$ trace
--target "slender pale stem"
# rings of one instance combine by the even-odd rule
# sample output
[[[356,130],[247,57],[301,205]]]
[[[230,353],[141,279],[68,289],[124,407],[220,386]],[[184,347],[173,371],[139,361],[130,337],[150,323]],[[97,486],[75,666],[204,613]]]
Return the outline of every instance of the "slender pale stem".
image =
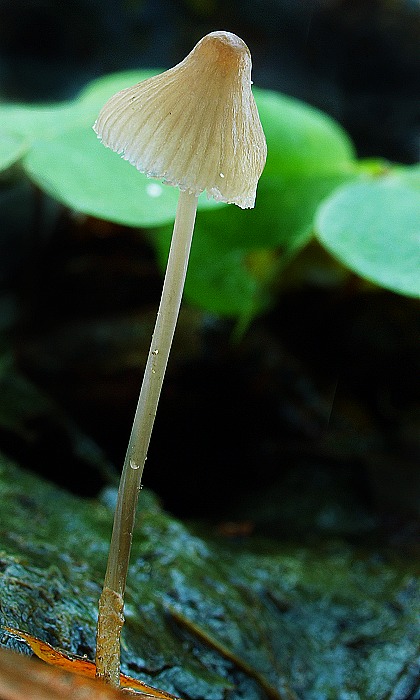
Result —
[[[138,496],[145,462],[173,337],[179,312],[184,285],[196,214],[197,196],[184,192],[180,192],[171,245],[159,308],[127,451],[121,477],[103,591],[99,603],[96,660],[97,675],[118,688],[120,668],[120,636],[123,623],[123,603]]]

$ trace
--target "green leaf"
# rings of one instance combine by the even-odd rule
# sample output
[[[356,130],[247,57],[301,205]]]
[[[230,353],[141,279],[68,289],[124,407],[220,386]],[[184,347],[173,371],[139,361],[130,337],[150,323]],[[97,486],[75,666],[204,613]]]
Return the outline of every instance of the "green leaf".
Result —
[[[26,142],[24,138],[18,134],[8,133],[0,133],[0,172],[6,170],[17,161],[20,159],[24,152],[26,147]]]
[[[353,161],[355,156],[353,146],[345,131],[329,116],[297,100],[272,91],[255,89],[254,93],[267,142],[268,152],[265,175],[275,175],[304,172],[308,173],[346,171],[352,170],[354,166]]]
[[[377,284],[393,291],[411,296],[420,296],[420,196],[414,189],[403,184],[391,177],[375,181],[352,183],[341,188],[335,193],[321,206],[316,219],[316,230],[319,240],[333,256],[359,275]]]

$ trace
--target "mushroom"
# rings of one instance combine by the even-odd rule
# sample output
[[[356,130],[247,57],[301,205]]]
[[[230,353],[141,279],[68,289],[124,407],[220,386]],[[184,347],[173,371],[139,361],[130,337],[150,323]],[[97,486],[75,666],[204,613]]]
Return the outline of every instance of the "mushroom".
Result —
[[[251,57],[248,47],[240,38],[230,32],[215,31],[202,38],[185,59],[170,70],[123,90],[110,98],[101,111],[93,128],[104,145],[115,151],[149,177],[158,178],[180,190],[172,239],[159,309],[120,482],[104,587],[99,603],[96,662],[98,676],[117,686],[119,681],[120,635],[123,623],[123,602],[138,495],[157,407],[180,306],[196,214],[198,195],[204,191],[218,201],[235,204],[242,208],[253,208],[255,201],[257,184],[266,160],[266,142],[251,89]]]

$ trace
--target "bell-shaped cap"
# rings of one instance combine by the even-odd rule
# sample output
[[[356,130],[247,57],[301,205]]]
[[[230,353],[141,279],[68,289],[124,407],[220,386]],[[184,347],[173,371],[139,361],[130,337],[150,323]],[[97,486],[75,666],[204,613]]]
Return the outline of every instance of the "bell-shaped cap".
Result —
[[[230,32],[218,31],[206,35],[182,62],[169,70],[122,91],[110,98],[101,111],[93,128],[105,145],[120,154],[142,172],[197,195],[204,191],[219,201],[236,204],[242,208],[253,208],[255,201],[257,184],[266,160],[266,142],[251,89],[251,57],[248,47],[240,38]]]

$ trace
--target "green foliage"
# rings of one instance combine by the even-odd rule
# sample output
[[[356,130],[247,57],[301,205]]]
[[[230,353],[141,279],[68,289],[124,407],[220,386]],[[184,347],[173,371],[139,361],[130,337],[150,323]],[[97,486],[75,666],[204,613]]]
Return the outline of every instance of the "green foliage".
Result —
[[[420,198],[417,192],[408,185],[391,178],[384,178],[374,181],[352,183],[336,190],[319,209],[315,224],[318,237],[325,247],[339,260],[359,275],[377,284],[403,294],[415,296],[419,296],[420,260]]]
[[[255,95],[268,144],[267,164],[259,184],[256,209],[246,211],[214,202],[203,194],[199,201],[199,211],[185,293],[189,301],[214,312],[248,319],[269,306],[282,271],[314,236],[339,263],[374,283],[399,293],[415,296],[420,294],[420,276],[418,232],[420,226],[419,197],[420,169],[391,166],[380,161],[357,161],[349,137],[333,119],[298,101],[271,91],[255,89]],[[94,81],[73,101],[48,106],[0,105],[0,171],[18,163],[22,173],[47,193],[73,210],[129,226],[153,229],[151,237],[163,266],[166,259],[177,202],[177,190],[147,178],[121,158],[101,145],[91,127],[105,101],[118,90],[147,78],[157,71],[129,71],[103,77]]]

